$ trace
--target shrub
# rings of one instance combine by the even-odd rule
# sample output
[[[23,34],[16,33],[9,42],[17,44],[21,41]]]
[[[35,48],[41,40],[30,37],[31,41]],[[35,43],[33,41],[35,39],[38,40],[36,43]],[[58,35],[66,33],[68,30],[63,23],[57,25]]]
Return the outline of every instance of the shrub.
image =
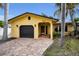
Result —
[[[0,27],[3,27],[3,21],[0,21]]]
[[[53,36],[55,37],[59,37],[60,35],[60,33],[58,32],[54,32]]]

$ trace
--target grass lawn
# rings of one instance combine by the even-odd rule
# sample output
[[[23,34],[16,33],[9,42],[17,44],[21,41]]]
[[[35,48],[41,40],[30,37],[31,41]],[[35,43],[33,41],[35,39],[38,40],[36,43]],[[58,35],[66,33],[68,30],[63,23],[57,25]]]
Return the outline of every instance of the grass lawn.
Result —
[[[64,47],[62,48],[59,47],[58,41],[59,40],[55,39],[53,44],[45,51],[43,55],[48,56],[79,56],[79,39],[76,39],[72,38],[74,39],[68,38],[66,38],[65,41]]]

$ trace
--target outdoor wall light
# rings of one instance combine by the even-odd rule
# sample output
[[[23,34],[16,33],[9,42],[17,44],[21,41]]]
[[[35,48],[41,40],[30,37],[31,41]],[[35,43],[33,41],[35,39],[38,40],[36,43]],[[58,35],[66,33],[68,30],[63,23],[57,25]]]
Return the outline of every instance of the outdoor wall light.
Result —
[[[34,26],[36,27],[36,23]]]
[[[18,25],[15,26],[18,27]]]

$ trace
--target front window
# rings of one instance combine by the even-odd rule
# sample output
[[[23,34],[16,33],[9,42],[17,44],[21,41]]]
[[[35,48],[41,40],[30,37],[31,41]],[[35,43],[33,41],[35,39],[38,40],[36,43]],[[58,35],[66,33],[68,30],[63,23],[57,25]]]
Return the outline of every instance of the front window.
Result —
[[[31,20],[31,18],[32,17],[28,16],[28,20]]]

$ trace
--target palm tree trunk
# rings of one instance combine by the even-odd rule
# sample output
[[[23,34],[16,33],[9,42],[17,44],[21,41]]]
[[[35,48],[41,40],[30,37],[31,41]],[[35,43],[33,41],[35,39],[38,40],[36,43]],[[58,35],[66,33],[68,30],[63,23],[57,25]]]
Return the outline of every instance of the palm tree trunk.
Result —
[[[3,36],[3,40],[7,40],[8,38],[8,34],[7,36],[8,32],[8,4],[6,2],[4,5],[4,23]]]
[[[64,43],[64,37],[65,25],[65,3],[61,3],[61,36],[60,43],[60,47],[63,47]]]

